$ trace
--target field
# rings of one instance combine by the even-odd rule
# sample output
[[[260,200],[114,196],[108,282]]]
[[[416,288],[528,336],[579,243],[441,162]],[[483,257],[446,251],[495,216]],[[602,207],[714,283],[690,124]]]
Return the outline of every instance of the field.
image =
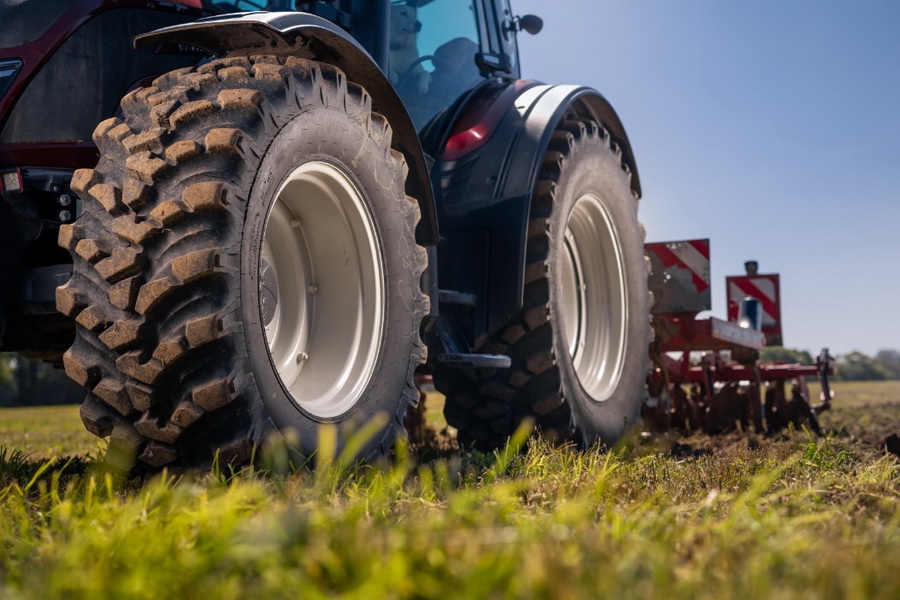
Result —
[[[768,437],[752,435],[635,438],[611,452],[579,452],[518,438],[505,453],[471,454],[435,447],[413,452],[400,446],[389,465],[350,468],[337,457],[325,457],[314,470],[286,468],[283,450],[269,447],[260,466],[234,473],[224,468],[191,477],[162,476],[142,486],[118,480],[97,461],[103,448],[80,430],[76,407],[0,410],[0,598],[617,598],[900,598],[900,460],[884,450],[884,438],[900,431],[900,382],[838,384],[834,409],[820,418],[830,433],[821,439],[802,431]],[[429,420],[440,428],[440,417],[430,405]]]

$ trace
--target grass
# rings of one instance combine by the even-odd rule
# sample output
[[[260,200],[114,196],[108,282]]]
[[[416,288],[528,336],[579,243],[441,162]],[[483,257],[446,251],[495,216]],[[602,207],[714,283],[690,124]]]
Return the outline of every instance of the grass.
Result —
[[[80,419],[78,406],[42,406],[38,407],[6,408],[0,409],[0,444],[27,454],[34,460],[53,459],[68,455],[96,456],[102,444],[100,440],[86,431]]]
[[[580,452],[533,441],[520,453],[516,446],[495,454],[444,453],[440,459],[425,461],[401,448],[389,466],[354,467],[326,460],[316,469],[277,474],[264,468],[279,464],[277,447],[261,467],[178,478],[164,475],[140,487],[119,481],[90,462],[35,462],[17,450],[0,451],[0,598],[603,598],[900,598],[900,460],[885,453],[859,424],[862,410],[839,385],[834,410],[822,416],[823,424],[840,432],[822,439],[800,432],[774,437],[689,438],[678,442],[709,450],[693,454],[669,451],[672,439],[635,440],[611,452]],[[900,431],[900,397],[871,385],[852,391],[879,397],[879,420]]]
[[[874,382],[836,382],[833,386],[835,396],[831,410],[822,414],[821,419],[822,425],[831,430],[858,455],[870,457],[880,455],[883,451],[884,441],[886,437],[892,434],[900,435],[900,381],[878,381]],[[817,384],[810,387],[810,396],[818,399],[819,389]]]
[[[844,409],[849,409],[873,406],[877,406],[894,403],[900,403],[900,381],[896,380],[888,381],[859,382],[851,381],[838,381],[831,384],[835,392],[835,406]],[[818,383],[811,383],[810,388],[810,395],[815,399],[819,397],[821,389]]]

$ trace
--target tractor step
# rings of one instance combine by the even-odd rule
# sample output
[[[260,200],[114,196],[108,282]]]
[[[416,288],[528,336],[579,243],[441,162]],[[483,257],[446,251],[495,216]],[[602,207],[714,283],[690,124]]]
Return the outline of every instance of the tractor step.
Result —
[[[439,299],[440,303],[459,305],[471,307],[475,307],[477,305],[478,297],[474,294],[441,289],[443,290],[439,290]]]
[[[481,354],[475,353],[447,353],[438,355],[437,360],[438,362],[451,367],[462,367],[485,368],[508,369],[511,365],[511,357],[504,355]]]

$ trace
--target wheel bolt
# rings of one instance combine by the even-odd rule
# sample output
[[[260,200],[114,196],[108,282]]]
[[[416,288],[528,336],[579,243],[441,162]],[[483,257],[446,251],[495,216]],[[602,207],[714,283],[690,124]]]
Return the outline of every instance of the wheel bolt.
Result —
[[[317,293],[319,289],[317,285],[310,285],[307,287],[307,291],[309,294],[313,294],[313,295]]]
[[[302,352],[297,355],[296,360],[297,364],[299,364],[305,362],[309,357],[307,353],[303,352]]]

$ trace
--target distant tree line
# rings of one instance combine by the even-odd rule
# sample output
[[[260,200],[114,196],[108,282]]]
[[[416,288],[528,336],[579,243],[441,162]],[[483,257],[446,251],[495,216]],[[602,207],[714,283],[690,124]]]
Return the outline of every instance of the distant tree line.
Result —
[[[62,369],[43,361],[27,359],[15,353],[1,353],[0,358],[0,406],[25,406],[71,404],[80,404],[86,394],[85,389],[78,385],[68,378]]]
[[[835,380],[852,381],[887,380],[900,380],[900,350],[880,350],[873,358],[861,352],[855,351],[835,357]],[[815,363],[815,359],[808,351],[791,349],[780,347],[772,347],[764,349],[761,359],[767,360],[810,365]]]

